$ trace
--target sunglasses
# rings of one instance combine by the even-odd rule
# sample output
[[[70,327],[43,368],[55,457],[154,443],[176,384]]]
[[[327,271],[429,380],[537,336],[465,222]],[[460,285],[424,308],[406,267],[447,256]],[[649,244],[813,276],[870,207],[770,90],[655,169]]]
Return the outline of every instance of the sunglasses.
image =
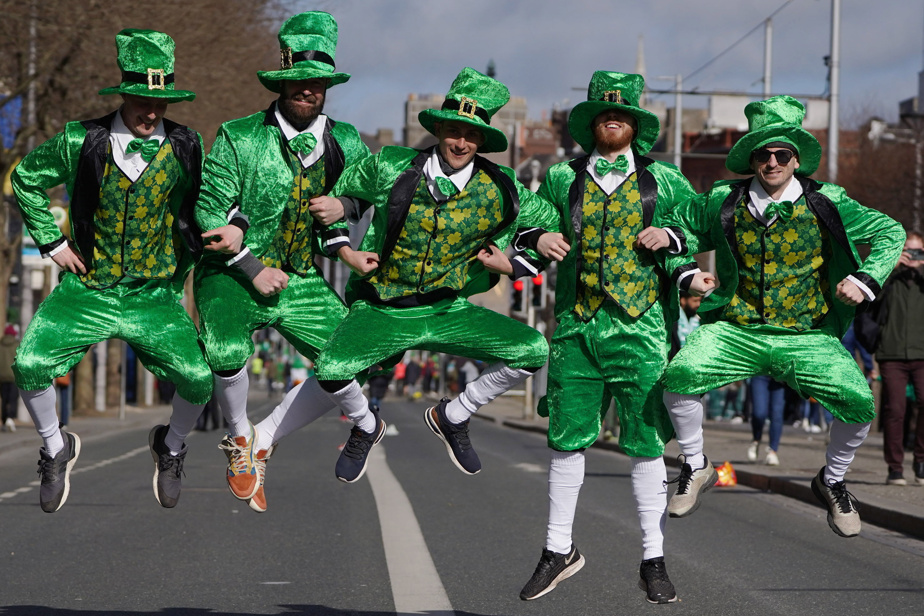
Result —
[[[795,155],[792,151],[784,149],[773,151],[766,149],[760,149],[753,152],[752,155],[753,160],[761,164],[769,162],[770,158],[774,157],[779,165],[786,166]]]

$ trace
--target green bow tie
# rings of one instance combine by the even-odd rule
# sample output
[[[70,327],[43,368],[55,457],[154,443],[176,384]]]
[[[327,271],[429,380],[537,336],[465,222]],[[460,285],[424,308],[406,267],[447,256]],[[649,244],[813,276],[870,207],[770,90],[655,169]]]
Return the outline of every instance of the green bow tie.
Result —
[[[142,157],[145,162],[150,162],[156,155],[160,148],[160,143],[155,139],[146,140],[139,138],[135,138],[130,141],[126,148],[126,153],[131,154],[140,151]]]
[[[444,195],[449,198],[456,194],[458,190],[456,186],[448,177],[439,176],[434,179],[440,191]]]
[[[770,202],[764,211],[764,215],[767,220],[771,220],[776,215],[784,220],[788,220],[793,216],[794,205],[792,201],[783,201],[779,202]]]
[[[618,170],[625,174],[628,170],[629,164],[628,158],[624,155],[619,155],[614,162],[611,163],[602,157],[597,160],[595,167],[596,172],[601,176],[606,176],[611,170]]]
[[[309,155],[317,145],[317,139],[312,133],[302,133],[289,140],[289,145],[294,151],[303,155]]]

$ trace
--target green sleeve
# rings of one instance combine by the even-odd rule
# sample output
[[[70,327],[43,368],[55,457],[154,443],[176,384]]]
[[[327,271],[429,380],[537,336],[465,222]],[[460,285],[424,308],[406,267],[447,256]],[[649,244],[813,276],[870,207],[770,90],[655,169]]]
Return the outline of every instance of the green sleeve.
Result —
[[[202,185],[195,210],[195,219],[200,228],[205,232],[228,224],[228,214],[239,201],[242,191],[242,179],[238,156],[227,129],[222,125],[208,156],[204,158]]]
[[[42,246],[50,244],[58,240],[63,236],[48,208],[50,201],[46,191],[63,183],[72,184],[76,174],[79,146],[76,155],[72,152],[66,133],[62,132],[39,146],[27,155],[14,169],[11,175],[12,188],[22,213],[24,224],[37,245]]]
[[[903,250],[906,235],[900,223],[878,211],[864,206],[847,196],[843,188],[826,183],[821,192],[831,200],[837,208],[849,239],[855,244],[869,244],[870,252],[857,273],[866,274],[873,278],[881,287],[893,270]]]
[[[684,254],[668,256],[665,261],[665,269],[670,275],[678,268],[689,264],[693,255],[714,249],[711,232],[715,216],[715,210],[711,211],[707,208],[712,192],[700,195],[694,194],[685,200],[678,202],[661,213],[661,221],[663,227],[672,227],[677,229],[683,234],[688,249]]]

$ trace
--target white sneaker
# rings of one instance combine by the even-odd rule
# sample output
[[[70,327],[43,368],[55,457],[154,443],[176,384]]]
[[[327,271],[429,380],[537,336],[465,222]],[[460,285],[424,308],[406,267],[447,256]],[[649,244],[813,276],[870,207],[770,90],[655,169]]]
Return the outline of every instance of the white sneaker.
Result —
[[[4,427],[10,432],[15,432],[16,430],[16,426],[14,421],[12,418],[8,418],[4,424]]]
[[[780,462],[777,453],[768,447],[765,460],[766,465],[771,466],[779,466]]]
[[[811,434],[817,434],[822,432],[822,430],[821,426],[813,424],[810,429]]]
[[[749,461],[756,461],[758,457],[758,442],[754,441],[748,446],[747,453],[747,457]]]

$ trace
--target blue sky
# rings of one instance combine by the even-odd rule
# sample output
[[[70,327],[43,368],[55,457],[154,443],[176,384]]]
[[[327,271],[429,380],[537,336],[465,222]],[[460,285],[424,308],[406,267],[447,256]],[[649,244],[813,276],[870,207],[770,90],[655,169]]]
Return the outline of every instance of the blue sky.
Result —
[[[644,40],[646,73],[650,88],[672,88],[672,82],[654,80],[658,76],[683,74],[685,88],[762,93],[764,40],[762,27],[705,70],[686,78],[784,5],[786,0],[645,0],[550,0],[330,0],[292,3],[293,12],[318,8],[332,12],[340,25],[337,68],[353,75],[351,81],[330,91],[326,111],[336,119],[352,123],[366,133],[382,127],[400,130],[407,93],[445,93],[454,77],[464,65],[484,71],[490,59],[496,63],[498,77],[517,96],[527,97],[530,117],[538,118],[555,104],[567,108],[586,97],[586,87],[594,69],[634,72],[639,34]],[[846,123],[865,120],[871,113],[896,119],[898,101],[917,95],[918,72],[924,67],[924,3],[920,0],[841,0],[841,119]],[[773,18],[773,94],[823,94],[827,71],[822,59],[830,50],[831,0],[792,0]],[[685,97],[685,106],[700,106],[706,102],[700,97]]]

